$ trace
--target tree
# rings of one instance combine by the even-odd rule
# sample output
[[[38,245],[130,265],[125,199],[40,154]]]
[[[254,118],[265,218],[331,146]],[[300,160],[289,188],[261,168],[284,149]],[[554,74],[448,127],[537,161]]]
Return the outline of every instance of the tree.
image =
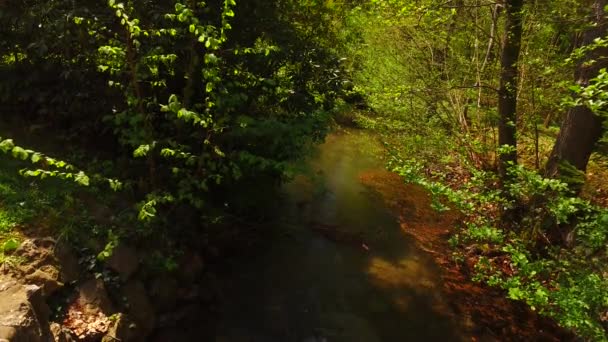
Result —
[[[502,178],[506,178],[506,171],[510,164],[517,164],[517,151],[516,130],[518,61],[520,53],[522,30],[522,14],[523,0],[507,0],[505,3],[506,25],[501,58],[501,69],[498,105],[499,121],[499,146],[506,149],[500,152],[500,157],[499,168]]]
[[[329,127],[330,115],[341,93],[344,78],[340,59],[333,51],[327,16],[339,10],[322,4],[310,4],[297,0],[283,0],[272,2],[249,1],[237,4],[235,0],[204,2],[178,0],[165,2],[107,0],[81,3],[77,8],[69,1],[10,1],[0,5],[0,107],[4,113],[0,121],[19,120],[17,127],[42,127],[53,132],[46,135],[71,144],[70,152],[95,145],[100,147],[86,153],[87,159],[78,162],[84,171],[92,171],[97,160],[111,156],[103,170],[104,177],[120,178],[135,197],[142,200],[142,217],[153,217],[155,204],[165,212],[176,213],[171,208],[193,206],[197,213],[208,213],[214,204],[223,209],[234,198],[257,192],[245,190],[245,184],[266,188],[276,186],[290,171],[290,162],[304,155],[312,144],[322,139]],[[56,155],[73,163],[72,156]]]
[[[561,125],[559,133],[546,167],[546,175],[553,178],[561,178],[569,183],[573,190],[580,191],[582,183],[580,174],[585,171],[592,152],[603,133],[602,118],[587,105],[579,104],[568,111]],[[603,68],[608,67],[608,47],[598,47],[589,50],[578,64],[575,73],[575,78],[577,85],[583,87],[588,86],[590,82],[599,72]],[[592,4],[591,23],[590,28],[584,32],[582,42],[583,46],[592,44],[595,39],[604,37],[608,32],[605,8],[606,0],[594,0]]]

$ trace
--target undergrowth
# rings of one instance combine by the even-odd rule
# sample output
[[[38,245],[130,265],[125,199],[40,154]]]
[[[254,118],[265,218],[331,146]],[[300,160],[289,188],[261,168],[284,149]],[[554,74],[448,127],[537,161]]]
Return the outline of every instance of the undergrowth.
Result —
[[[30,231],[41,230],[48,228],[49,224],[60,216],[63,209],[74,204],[68,200],[72,195],[74,188],[64,182],[53,179],[42,180],[22,177],[19,172],[26,164],[9,156],[0,155],[0,264],[16,261],[10,255],[15,250]],[[77,219],[77,215],[61,218],[65,222]],[[58,235],[61,232],[50,232]]]
[[[525,302],[533,310],[553,318],[562,326],[572,330],[580,336],[597,341],[607,341],[608,301],[608,254],[608,209],[594,204],[577,196],[569,190],[568,185],[558,180],[544,178],[536,172],[520,166],[510,168],[511,182],[500,187],[496,173],[471,168],[464,172],[451,176],[457,180],[449,181],[449,167],[434,166],[436,170],[412,159],[404,159],[394,156],[389,167],[408,182],[418,184],[427,189],[433,197],[435,208],[439,210],[456,210],[464,214],[465,219],[449,242],[455,249],[454,260],[473,268],[473,279],[504,290],[509,298]],[[506,223],[504,217],[512,217]]]

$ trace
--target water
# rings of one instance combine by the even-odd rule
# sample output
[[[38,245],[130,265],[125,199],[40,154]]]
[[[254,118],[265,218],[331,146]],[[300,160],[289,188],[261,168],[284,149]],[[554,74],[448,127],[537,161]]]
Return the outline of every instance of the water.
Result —
[[[430,258],[416,248],[414,242],[402,232],[396,218],[377,196],[359,181],[360,173],[372,170],[381,171],[383,165],[378,144],[371,136],[363,132],[347,130],[331,134],[308,163],[310,171],[285,186],[285,207],[276,213],[285,233],[279,236],[254,258],[233,264],[223,285],[225,305],[218,329],[218,341],[286,341],[302,342],[325,341],[364,342],[387,341],[454,341],[462,338],[449,317],[449,310],[441,297],[441,286],[437,268]]]

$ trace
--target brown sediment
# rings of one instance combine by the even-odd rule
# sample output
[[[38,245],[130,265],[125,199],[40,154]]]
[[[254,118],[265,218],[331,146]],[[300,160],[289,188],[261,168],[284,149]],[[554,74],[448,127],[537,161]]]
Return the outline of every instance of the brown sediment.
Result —
[[[397,215],[402,231],[414,238],[418,247],[430,254],[442,270],[442,290],[448,302],[455,320],[467,331],[473,341],[562,341],[572,339],[572,335],[558,327],[554,322],[529,309],[525,304],[507,299],[503,291],[470,280],[470,269],[475,260],[467,260],[458,265],[452,258],[453,251],[448,242],[451,235],[457,228],[461,217],[454,212],[440,213],[432,209],[430,197],[424,189],[418,186],[405,184],[400,176],[384,170],[371,170],[359,175],[360,181],[379,195],[389,208]]]

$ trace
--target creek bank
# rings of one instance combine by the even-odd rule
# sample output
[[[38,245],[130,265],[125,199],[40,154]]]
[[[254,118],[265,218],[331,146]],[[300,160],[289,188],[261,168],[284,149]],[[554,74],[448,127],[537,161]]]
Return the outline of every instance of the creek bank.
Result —
[[[574,335],[557,326],[551,319],[543,317],[532,311],[524,304],[506,298],[504,292],[469,280],[473,270],[471,262],[456,264],[452,258],[452,249],[449,245],[448,241],[459,220],[456,214],[442,214],[432,209],[430,196],[425,190],[417,186],[404,184],[400,176],[390,172],[374,170],[360,174],[360,181],[374,191],[398,217],[402,231],[414,238],[419,248],[430,254],[442,270],[443,286],[442,290],[448,300],[457,321],[469,332],[474,341],[530,340],[541,341],[563,341],[574,340]]]
[[[186,252],[174,273],[160,273],[146,272],[141,261],[149,256],[126,245],[115,247],[115,253],[101,265],[101,269],[92,270],[85,267],[92,258],[80,256],[67,245],[48,238],[28,238],[10,255],[12,264],[4,263],[0,271],[0,341],[22,342],[39,341],[159,341],[198,340],[212,333],[212,329],[201,330],[209,326],[211,308],[215,306],[216,295],[206,271],[202,256],[194,252]],[[184,322],[194,328],[189,331],[182,329]]]

